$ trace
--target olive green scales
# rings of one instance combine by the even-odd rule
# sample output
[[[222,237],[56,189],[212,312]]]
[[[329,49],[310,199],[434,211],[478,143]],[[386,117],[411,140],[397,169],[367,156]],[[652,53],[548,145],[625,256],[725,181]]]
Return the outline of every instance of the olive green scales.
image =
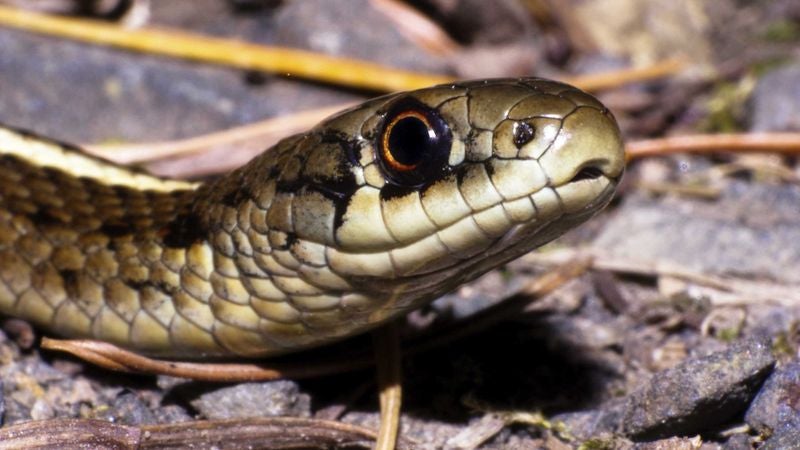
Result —
[[[380,97],[333,116],[307,132],[287,138],[246,165],[218,179],[203,184],[157,178],[93,158],[72,147],[7,128],[0,128],[0,313],[20,317],[62,337],[100,339],[147,355],[197,359],[209,356],[269,356],[323,344],[373,328],[551,240],[592,216],[609,201],[624,169],[623,145],[614,117],[593,97],[565,84],[529,78],[465,82]]]

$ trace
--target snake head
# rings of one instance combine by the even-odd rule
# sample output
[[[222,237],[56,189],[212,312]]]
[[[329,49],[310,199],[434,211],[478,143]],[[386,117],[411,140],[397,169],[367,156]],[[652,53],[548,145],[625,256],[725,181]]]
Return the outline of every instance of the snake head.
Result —
[[[274,301],[286,297],[296,307],[304,325],[316,331],[303,345],[363,330],[432,299],[551,240],[591,217],[609,202],[624,170],[624,154],[620,131],[611,113],[593,97],[564,83],[526,78],[457,83],[380,97],[332,117],[305,134],[288,139],[253,163],[239,175],[255,208],[250,209],[254,248],[264,247],[265,256],[255,262],[294,280]]]
[[[342,272],[404,281],[425,279],[425,274],[443,274],[460,279],[459,272],[471,277],[522,254],[554,238],[593,215],[609,201],[624,169],[624,154],[619,129],[611,113],[593,97],[573,87],[539,78],[456,83],[378,99],[358,109],[342,114],[322,126],[338,130],[341,136],[356,136],[350,142],[350,170],[359,185],[347,198],[334,227],[335,252],[343,257],[331,258],[332,266]]]

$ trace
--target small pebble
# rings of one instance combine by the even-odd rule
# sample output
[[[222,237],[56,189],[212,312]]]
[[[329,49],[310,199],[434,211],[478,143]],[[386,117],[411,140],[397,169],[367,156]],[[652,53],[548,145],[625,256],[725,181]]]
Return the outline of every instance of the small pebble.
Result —
[[[247,383],[221,388],[203,395],[190,403],[196,408],[203,417],[210,419],[222,419],[277,416],[311,417],[310,396],[302,392],[297,384],[287,380],[281,380],[272,382],[256,383]]]

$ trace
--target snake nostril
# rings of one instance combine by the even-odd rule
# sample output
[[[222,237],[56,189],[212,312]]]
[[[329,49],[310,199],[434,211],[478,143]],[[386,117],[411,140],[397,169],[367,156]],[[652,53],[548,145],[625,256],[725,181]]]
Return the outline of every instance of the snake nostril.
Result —
[[[585,166],[580,169],[570,181],[571,182],[575,182],[583,180],[595,179],[599,178],[603,175],[603,171],[599,167],[593,166]]]
[[[526,122],[519,122],[514,125],[514,143],[518,150],[535,138],[536,132],[533,126]]]

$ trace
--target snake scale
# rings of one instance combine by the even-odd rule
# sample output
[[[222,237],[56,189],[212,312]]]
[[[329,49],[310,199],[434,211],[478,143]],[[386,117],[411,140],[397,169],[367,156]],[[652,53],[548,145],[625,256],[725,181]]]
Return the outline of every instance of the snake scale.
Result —
[[[271,356],[323,344],[364,331],[430,301],[468,281],[551,240],[584,221],[608,203],[623,172],[624,156],[619,129],[611,113],[592,96],[566,84],[533,78],[463,82],[379,97],[335,115],[306,132],[286,138],[239,169],[205,183],[162,179],[89,156],[77,148],[10,128],[0,128],[0,314],[22,318],[60,336],[103,340],[150,356],[186,358]]]

